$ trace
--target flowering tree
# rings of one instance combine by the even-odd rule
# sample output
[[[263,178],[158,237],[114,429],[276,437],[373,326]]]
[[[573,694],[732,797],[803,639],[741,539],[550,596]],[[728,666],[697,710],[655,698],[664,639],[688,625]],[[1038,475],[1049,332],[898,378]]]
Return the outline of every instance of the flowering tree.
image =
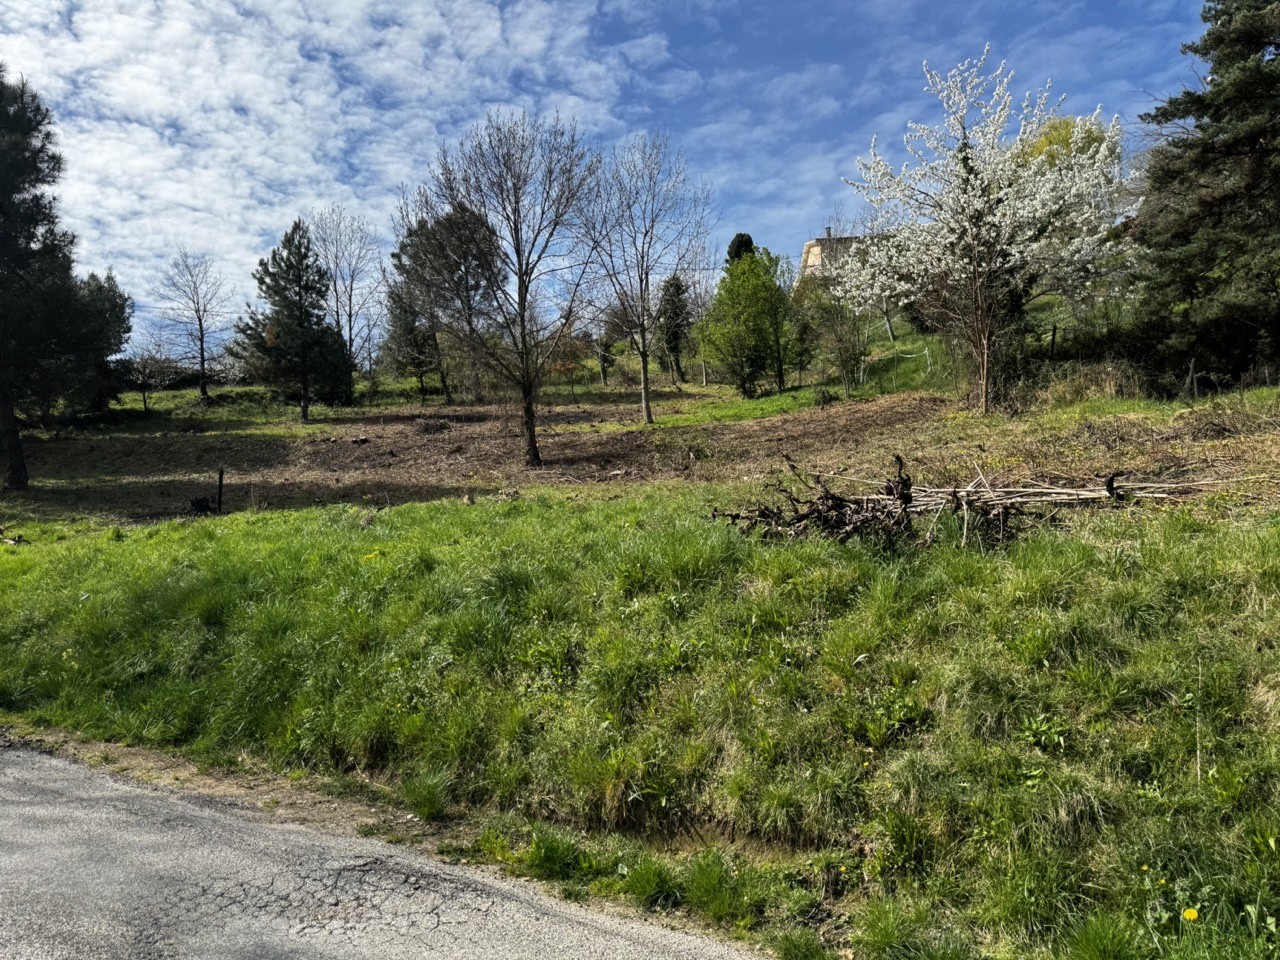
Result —
[[[866,199],[874,210],[873,242],[857,245],[842,269],[844,294],[864,310],[882,310],[887,298],[916,310],[931,326],[968,348],[974,362],[977,400],[983,414],[988,411],[1001,351],[1030,299],[1085,282],[1094,263],[1105,253],[1118,214],[1122,182],[1119,120],[1104,124],[1099,113],[1069,121],[1069,136],[1046,87],[1026,97],[1017,111],[1009,88],[1014,75],[1003,63],[987,75],[987,53],[975,61],[966,61],[944,76],[925,67],[926,90],[939,98],[945,114],[940,126],[911,123],[904,139],[909,160],[895,169],[872,142],[870,157],[858,161],[861,181],[845,181]]]

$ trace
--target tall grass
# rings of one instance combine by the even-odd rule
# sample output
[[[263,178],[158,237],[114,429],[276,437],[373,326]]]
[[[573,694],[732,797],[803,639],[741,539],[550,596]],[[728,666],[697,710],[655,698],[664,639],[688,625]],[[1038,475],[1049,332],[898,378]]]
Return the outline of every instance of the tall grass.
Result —
[[[1107,513],[991,551],[964,545],[947,529],[932,549],[886,553],[860,544],[762,543],[705,519],[716,490],[647,488],[621,500],[549,493],[515,501],[417,505],[376,512],[344,507],[175,522],[0,549],[0,708],[98,736],[184,748],[216,759],[252,749],[285,765],[400,773],[408,801],[426,818],[470,808],[512,813],[542,826],[508,840],[531,873],[618,891],[653,909],[682,904],[731,929],[774,929],[782,955],[805,957],[845,948],[858,957],[1274,957],[1280,904],[1280,605],[1280,517],[1209,506],[1150,514]],[[631,837],[623,853],[607,837]]]

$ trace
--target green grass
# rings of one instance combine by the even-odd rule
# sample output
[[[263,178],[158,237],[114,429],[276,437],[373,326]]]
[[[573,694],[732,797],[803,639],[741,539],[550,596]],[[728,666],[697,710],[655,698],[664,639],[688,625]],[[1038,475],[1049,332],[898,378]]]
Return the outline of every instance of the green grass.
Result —
[[[422,402],[408,381],[382,380],[373,394],[367,382],[361,382],[354,406],[332,407],[314,402],[310,409],[311,420],[304,424],[300,419],[298,405],[284,400],[268,388],[252,386],[211,386],[209,401],[202,401],[195,388],[158,392],[149,398],[149,411],[143,412],[140,393],[125,393],[98,421],[83,428],[99,435],[144,434],[158,430],[208,432],[232,435],[283,437],[305,436],[325,432],[332,421],[390,413]],[[433,398],[428,403],[440,402]]]
[[[761,542],[706,519],[711,504],[733,501],[727,490],[675,485],[637,489],[623,498],[537,491],[516,501],[444,502],[377,511],[338,507],[75,532],[0,552],[0,708],[104,738],[183,749],[213,761],[250,750],[290,767],[400,774],[406,801],[425,818],[476,810],[499,826],[479,844],[487,855],[562,884],[573,897],[588,891],[629,897],[652,910],[682,906],[718,925],[769,939],[785,957],[848,949],[857,958],[1263,958],[1277,955],[1273,919],[1280,915],[1280,516],[1219,503],[1152,513],[1108,512],[1037,532],[1007,548],[964,547],[945,520],[934,548],[887,553],[859,544]]]
[[[719,383],[704,387],[695,382],[684,383],[676,393],[665,379],[654,379],[654,425],[639,423],[639,387],[616,384],[604,389],[593,384],[576,389],[577,403],[587,406],[606,397],[612,402],[635,403],[636,421],[614,421],[564,426],[561,431],[617,432],[638,429],[680,428],[758,420],[812,408],[817,404],[819,392],[834,400],[843,397],[839,380],[829,377],[826,370],[808,372],[805,385],[790,387],[780,392],[766,392],[754,398],[743,398],[735,389]],[[911,334],[899,337],[895,343],[880,339],[873,344],[866,367],[864,382],[850,390],[850,399],[864,399],[896,392],[923,390],[951,391],[950,363],[937,337]],[[544,399],[568,404],[570,397],[563,386],[545,389]]]

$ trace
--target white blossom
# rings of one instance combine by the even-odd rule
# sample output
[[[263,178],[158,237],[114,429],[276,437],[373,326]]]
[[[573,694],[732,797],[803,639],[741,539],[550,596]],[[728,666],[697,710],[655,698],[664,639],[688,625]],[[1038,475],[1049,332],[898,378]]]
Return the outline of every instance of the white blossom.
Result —
[[[1058,113],[1061,101],[1050,102],[1050,85],[1028,95],[1016,111],[1010,87],[1014,74],[1002,63],[988,75],[986,51],[978,60],[964,62],[944,76],[925,66],[926,90],[939,98],[945,114],[942,124],[910,123],[904,141],[909,160],[896,170],[872,142],[870,156],[858,162],[860,181],[844,181],[864,196],[874,212],[869,235],[852,250],[841,266],[842,295],[865,310],[882,310],[886,301],[916,306],[935,326],[971,349],[976,366],[980,406],[987,411],[995,355],[1012,314],[1010,297],[1031,298],[1051,289],[1063,291],[1083,284],[1094,264],[1107,250],[1118,216],[1123,187],[1119,120],[1103,123],[1100,110],[1087,117],[1067,118]]]

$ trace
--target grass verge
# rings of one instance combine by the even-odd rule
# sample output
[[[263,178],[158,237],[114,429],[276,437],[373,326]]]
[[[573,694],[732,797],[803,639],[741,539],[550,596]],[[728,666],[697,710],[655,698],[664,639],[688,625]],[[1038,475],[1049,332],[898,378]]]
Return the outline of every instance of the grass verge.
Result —
[[[653,910],[682,906],[715,924],[770,940],[782,956],[813,957],[840,950],[862,958],[1020,957],[1251,958],[1275,957],[1280,899],[1280,661],[1280,516],[1215,502],[1156,513],[1106,512],[993,551],[961,546],[946,528],[933,549],[887,554],[859,544],[761,543],[705,519],[725,490],[684,486],[642,488],[616,499],[546,491],[512,501],[443,502],[378,511],[339,507],[83,531],[0,550],[0,708],[104,738],[184,749],[213,761],[249,750],[287,766],[398,773],[406,800],[425,818],[481,810],[494,824],[476,846],[484,855],[562,884],[569,897],[591,892],[629,897]]]

